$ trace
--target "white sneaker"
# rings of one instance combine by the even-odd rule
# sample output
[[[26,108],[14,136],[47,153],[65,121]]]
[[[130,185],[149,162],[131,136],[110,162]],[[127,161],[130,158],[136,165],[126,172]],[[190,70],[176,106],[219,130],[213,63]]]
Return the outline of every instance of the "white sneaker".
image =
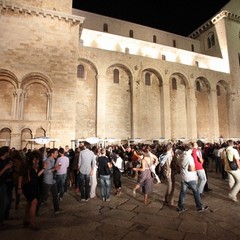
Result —
[[[208,210],[209,207],[207,206],[203,207],[199,209],[198,208],[198,212],[202,212]]]
[[[136,190],[133,190],[133,197],[136,197]]]
[[[237,197],[234,197],[230,194],[228,195],[231,200],[235,202],[238,202]]]
[[[59,210],[55,211],[55,214],[60,214],[66,212],[62,209],[57,209]]]

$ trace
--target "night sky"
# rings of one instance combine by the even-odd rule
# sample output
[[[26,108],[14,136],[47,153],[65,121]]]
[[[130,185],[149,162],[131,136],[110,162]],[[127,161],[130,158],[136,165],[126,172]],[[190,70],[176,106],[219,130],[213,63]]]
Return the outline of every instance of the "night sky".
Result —
[[[217,13],[224,5],[231,0],[170,0],[166,1],[162,0],[147,0],[149,1],[140,0],[73,0],[73,8],[80,9],[86,11],[119,19],[155,28],[161,30],[185,36],[187,36]]]

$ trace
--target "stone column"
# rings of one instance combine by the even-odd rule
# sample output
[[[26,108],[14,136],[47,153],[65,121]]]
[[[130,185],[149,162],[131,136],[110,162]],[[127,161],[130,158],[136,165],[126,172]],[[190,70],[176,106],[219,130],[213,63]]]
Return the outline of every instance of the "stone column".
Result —
[[[25,98],[26,92],[24,91],[23,90],[21,96],[20,94],[19,104],[19,108],[18,112],[19,116],[19,119],[22,120],[24,119],[24,108]]]
[[[162,121],[163,137],[167,140],[171,139],[171,118],[170,101],[170,96],[169,81],[165,82],[163,82],[162,98],[163,102],[163,108],[164,108],[162,112],[163,112]]]
[[[17,93],[16,90],[13,94],[13,98],[12,111],[11,113],[12,119],[17,119],[17,109],[18,103],[17,105],[18,99]]]
[[[15,93],[16,95],[15,99],[15,103],[16,105],[14,107],[14,118],[17,119],[21,119],[21,115],[22,107],[21,102],[22,104],[21,99],[21,97],[23,92],[22,89],[17,89]]]
[[[210,116],[209,116],[211,120],[210,122],[210,126],[212,139],[218,139],[219,137],[219,126],[218,109],[217,94],[215,89],[211,89],[209,98],[209,102],[210,106],[209,105],[210,112]]]
[[[96,128],[95,132],[97,137],[101,138],[105,138],[106,136],[103,135],[105,131],[105,104],[106,106],[105,99],[105,94],[106,88],[104,87],[105,83],[105,76],[103,75],[98,75],[96,81],[97,81],[96,102]]]
[[[135,129],[136,123],[136,107],[135,109],[136,103],[136,98],[137,94],[135,93],[134,88],[135,83],[133,79],[129,79],[130,87],[129,86],[130,94],[130,104],[129,102],[130,106],[130,136],[126,136],[129,138],[134,138],[136,134],[135,131],[136,133],[136,127]]]
[[[52,93],[47,93],[47,107],[46,120],[51,120],[52,112]]]
[[[235,94],[229,93],[228,94],[228,108],[229,108],[226,113],[227,115],[228,113],[229,129],[229,136],[226,137],[231,138],[237,136],[235,135],[237,131],[238,127],[237,126],[239,121],[235,112],[237,108],[238,104],[240,104],[240,102]]]
[[[187,136],[190,141],[195,141],[197,138],[197,129],[196,112],[196,100],[195,89],[196,88],[192,87],[188,89],[187,94],[187,118],[188,132],[188,136]]]

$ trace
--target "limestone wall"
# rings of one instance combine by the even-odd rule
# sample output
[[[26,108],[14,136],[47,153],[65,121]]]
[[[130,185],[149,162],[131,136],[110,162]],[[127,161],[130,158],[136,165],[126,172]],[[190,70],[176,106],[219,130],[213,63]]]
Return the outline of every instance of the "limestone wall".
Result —
[[[23,141],[30,138],[45,136],[60,140],[55,142],[55,147],[71,145],[71,140],[90,137],[126,139],[131,138],[140,138],[148,140],[160,138],[167,140],[176,140],[180,139],[191,140],[202,138],[211,141],[218,139],[222,134],[222,138],[237,137],[238,129],[236,124],[238,115],[234,112],[239,106],[239,95],[233,84],[236,79],[221,64],[229,64],[227,55],[226,42],[227,38],[223,38],[216,51],[206,55],[192,52],[189,48],[196,40],[179,37],[181,44],[176,48],[160,44],[154,44],[148,39],[144,41],[118,35],[99,32],[86,29],[82,30],[84,17],[68,14],[64,9],[64,1],[21,1],[23,3],[34,4],[29,7],[20,8],[2,4],[0,0],[1,21],[0,26],[0,48],[1,54],[0,77],[0,145],[8,144],[17,148],[23,148],[29,142]],[[178,36],[159,32],[166,43]],[[135,33],[142,38],[144,27],[136,26]],[[55,4],[62,8],[60,12],[50,10]],[[120,35],[125,28],[127,23],[120,23]],[[221,31],[223,23],[217,25],[215,34]],[[196,46],[204,46],[205,39],[200,39]],[[163,51],[167,52],[166,59],[161,58]],[[152,30],[146,27],[146,31],[152,36]],[[131,46],[128,51],[122,46]],[[36,7],[42,7],[41,11],[36,11]],[[153,56],[158,50],[159,56]],[[223,71],[213,71],[219,68]],[[103,18],[101,24],[107,19]],[[133,26],[130,22],[129,29]],[[200,58],[199,64],[195,63]]]
[[[45,16],[41,14],[15,11],[3,9],[1,15],[0,35],[1,65],[1,71],[5,76],[0,77],[3,82],[1,85],[1,99],[8,104],[1,104],[1,119],[9,120],[3,126],[8,127],[10,120],[13,135],[21,133],[22,129],[26,128],[30,128],[33,138],[39,126],[44,128],[48,136],[62,139],[67,136],[70,139],[74,138],[76,107],[76,80],[79,33],[79,23],[57,17]],[[18,147],[20,143],[15,143]],[[68,130],[72,129],[73,133]]]
[[[4,2],[9,3],[7,2],[15,4],[31,6],[43,9],[47,9],[57,11],[66,13],[71,14],[72,8],[72,0],[7,0]]]
[[[85,20],[83,26],[84,28],[98,31],[103,33],[104,25],[105,23],[108,27],[108,33],[114,34],[126,37],[129,37],[129,31],[132,30],[134,39],[139,39],[148,42],[153,42],[154,35],[157,42],[155,43],[173,47],[173,39],[176,43],[176,48],[185,49],[183,50],[191,51],[192,44],[194,47],[194,52],[200,52],[200,45],[198,41],[175,34],[170,33],[156,29],[155,29],[137,24],[132,23],[121,20],[108,17],[97,14],[92,13],[76,9],[73,9],[73,14],[85,17]]]

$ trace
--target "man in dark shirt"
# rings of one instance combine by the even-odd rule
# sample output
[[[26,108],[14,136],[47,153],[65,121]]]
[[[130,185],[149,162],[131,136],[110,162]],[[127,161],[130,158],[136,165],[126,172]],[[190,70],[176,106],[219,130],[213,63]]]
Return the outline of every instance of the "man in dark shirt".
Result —
[[[6,181],[7,179],[7,175],[13,164],[11,161],[7,161],[9,157],[10,153],[10,149],[8,146],[4,146],[0,148],[0,226],[2,226],[7,214],[8,207],[9,203]]]

